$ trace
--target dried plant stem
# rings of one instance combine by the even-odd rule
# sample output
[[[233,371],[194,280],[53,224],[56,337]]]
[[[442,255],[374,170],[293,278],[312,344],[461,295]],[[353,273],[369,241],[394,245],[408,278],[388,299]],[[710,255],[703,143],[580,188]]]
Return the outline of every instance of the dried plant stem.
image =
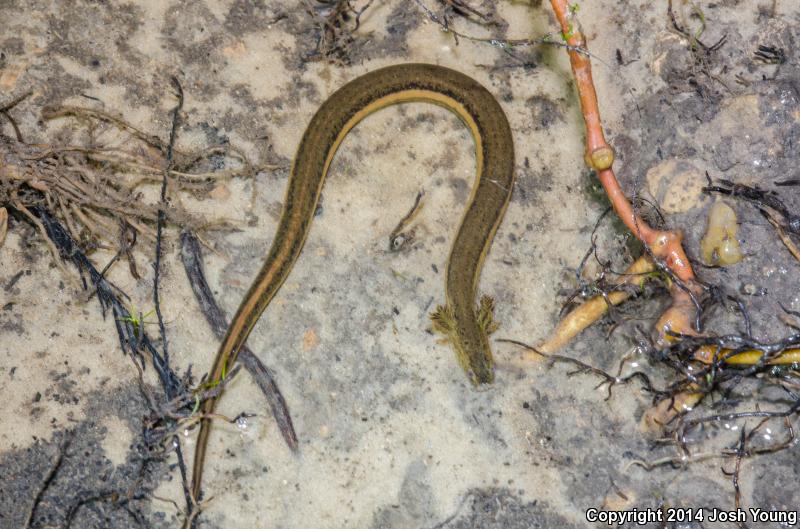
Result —
[[[755,365],[767,358],[766,353],[755,349],[750,349],[733,354],[732,349],[722,349],[712,346],[702,346],[695,351],[694,358],[708,365],[721,358],[727,364],[739,366],[751,365]],[[800,348],[787,348],[774,358],[769,358],[765,363],[768,365],[790,365],[800,363]]]

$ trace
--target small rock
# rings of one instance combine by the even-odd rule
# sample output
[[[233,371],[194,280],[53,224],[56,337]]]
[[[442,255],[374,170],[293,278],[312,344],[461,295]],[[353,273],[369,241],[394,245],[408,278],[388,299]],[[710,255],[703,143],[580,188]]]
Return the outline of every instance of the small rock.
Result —
[[[701,192],[706,182],[704,173],[690,162],[682,160],[668,159],[653,167],[647,171],[646,178],[649,191],[652,196],[657,202],[662,211],[668,214],[685,212],[701,205],[707,198]]]
[[[11,91],[15,86],[19,77],[27,70],[27,64],[23,63],[19,63],[15,64],[12,64],[6,67],[0,74],[0,87],[5,91]]]
[[[247,47],[243,41],[238,41],[233,44],[229,46],[224,47],[222,51],[224,56],[231,58],[241,58],[247,54]]]
[[[733,209],[722,201],[718,201],[713,206],[709,214],[707,230],[700,243],[702,257],[707,264],[715,266],[726,266],[740,262],[743,258],[738,239],[736,237],[738,230],[737,218]]]
[[[216,200],[226,200],[230,197],[231,193],[228,187],[224,184],[217,184],[209,193],[209,197]]]
[[[756,285],[748,283],[749,284],[742,284],[740,287],[740,293],[744,295],[753,296],[761,296],[766,295],[767,292],[765,288],[761,287],[757,287]]]
[[[630,509],[633,505],[636,499],[636,496],[634,492],[630,490],[623,490],[615,488],[609,492],[604,499],[602,507],[606,510],[617,511],[622,511]]]
[[[316,347],[319,343],[319,339],[317,334],[314,329],[309,329],[304,332],[303,338],[303,351],[308,351]]]

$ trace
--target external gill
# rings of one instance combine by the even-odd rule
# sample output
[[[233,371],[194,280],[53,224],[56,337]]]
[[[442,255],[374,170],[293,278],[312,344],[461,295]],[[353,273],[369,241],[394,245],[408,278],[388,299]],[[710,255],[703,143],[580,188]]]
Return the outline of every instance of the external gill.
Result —
[[[483,295],[480,300],[480,303],[478,307],[478,322],[484,333],[488,336],[497,331],[500,325],[494,318],[494,306],[495,306],[493,298],[487,295]]]
[[[473,365],[472,358],[475,352],[470,353],[466,348],[465,340],[459,334],[458,327],[453,309],[448,305],[439,305],[430,315],[433,330],[443,335],[441,343],[449,343],[456,352],[459,363],[468,375],[473,384],[477,385],[491,380],[491,375],[487,375],[486,367],[492,367],[491,352],[487,350],[480,351],[478,355],[486,359],[484,367],[484,362],[478,362],[479,365]],[[497,330],[499,325],[494,319],[494,302],[492,298],[484,295],[476,309],[476,321],[479,330],[483,337],[480,341],[486,344],[487,337]],[[476,344],[470,349],[482,348]]]

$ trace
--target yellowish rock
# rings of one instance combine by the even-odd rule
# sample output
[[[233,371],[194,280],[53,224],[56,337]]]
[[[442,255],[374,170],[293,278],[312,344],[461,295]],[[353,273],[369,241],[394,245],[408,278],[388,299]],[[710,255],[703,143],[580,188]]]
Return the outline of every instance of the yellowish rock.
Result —
[[[226,200],[230,197],[231,193],[228,187],[224,184],[220,183],[213,188],[209,193],[209,197],[216,200]]]
[[[701,205],[705,199],[702,190],[706,182],[704,172],[689,161],[672,159],[668,159],[647,170],[646,179],[649,192],[657,202],[662,211],[668,214],[685,212]]]
[[[709,214],[707,231],[701,241],[701,253],[704,263],[715,266],[726,266],[740,262],[743,257],[737,237],[738,227],[736,215],[733,209],[720,200],[714,204]]]

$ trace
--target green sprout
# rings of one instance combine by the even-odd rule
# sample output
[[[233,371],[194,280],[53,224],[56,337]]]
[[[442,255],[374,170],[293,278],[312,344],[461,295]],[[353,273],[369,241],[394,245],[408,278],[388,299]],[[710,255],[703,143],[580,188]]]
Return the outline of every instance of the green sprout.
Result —
[[[706,20],[705,16],[703,12],[696,4],[693,3],[691,4],[693,13],[696,15],[700,22],[700,28],[695,32],[694,39],[697,40],[700,38],[705,31],[706,27]]]
[[[574,36],[574,28],[572,24],[570,22],[567,32],[562,32],[562,38],[565,42],[567,41]]]
[[[220,380],[216,383],[218,384],[223,381],[224,381],[228,373],[227,369],[228,365],[227,361],[223,364],[222,368]]]
[[[132,305],[128,310],[128,315],[117,319],[118,321],[130,324],[133,328],[134,337],[139,338],[143,326],[149,324],[154,324],[157,322],[147,321],[147,318],[155,314],[155,310],[153,309],[144,314],[137,311],[135,306]]]
[[[219,378],[214,380],[210,380],[199,387],[203,390],[209,390],[215,388],[221,384],[225,380],[228,375],[228,364],[227,362],[223,364],[221,373]]]

